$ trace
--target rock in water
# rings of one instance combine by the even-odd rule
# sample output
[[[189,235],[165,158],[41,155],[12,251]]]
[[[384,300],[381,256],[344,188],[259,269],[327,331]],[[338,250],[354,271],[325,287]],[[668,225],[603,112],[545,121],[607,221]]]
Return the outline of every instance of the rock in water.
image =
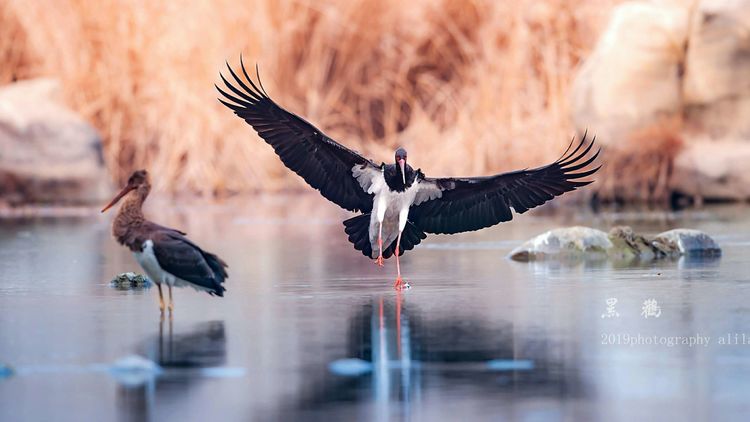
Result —
[[[99,203],[106,198],[111,189],[102,154],[102,142],[96,130],[80,116],[57,100],[61,95],[60,83],[52,79],[33,79],[0,87],[0,199],[12,204],[33,203],[55,203],[78,204]]]
[[[542,234],[524,243],[510,253],[510,258],[517,261],[531,261],[543,259],[548,257],[563,258],[574,258],[593,257],[606,258],[608,250],[612,248],[612,243],[605,232],[591,228],[579,226],[555,229]]]
[[[115,288],[124,290],[144,288],[150,287],[151,282],[148,278],[143,275],[138,274],[131,272],[127,272],[117,275],[112,281],[111,279],[110,285]]]
[[[608,256],[612,259],[622,261],[627,261],[636,259],[643,260],[651,260],[662,255],[652,245],[650,241],[643,236],[635,233],[629,226],[616,226],[609,231],[608,236],[613,246],[608,252]]]
[[[548,259],[584,259],[588,260],[609,259],[616,261],[647,261],[668,257],[691,256],[721,256],[721,250],[718,244],[708,235],[698,230],[676,229],[665,232],[651,238],[635,233],[630,227],[622,226],[614,227],[609,233],[586,227],[572,227],[555,229],[542,234],[526,242],[512,251],[509,255],[511,259],[524,262]]]
[[[652,243],[656,248],[662,251],[666,254],[672,254],[692,256],[717,256],[721,255],[721,249],[714,239],[701,231],[688,229],[675,229],[661,233],[655,237]]]

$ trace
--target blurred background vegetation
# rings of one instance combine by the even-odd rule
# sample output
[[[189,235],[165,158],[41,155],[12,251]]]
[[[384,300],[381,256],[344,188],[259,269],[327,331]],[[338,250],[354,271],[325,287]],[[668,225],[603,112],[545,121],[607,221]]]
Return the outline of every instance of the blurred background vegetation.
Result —
[[[120,184],[134,168],[151,169],[159,190],[208,196],[299,189],[303,182],[285,168],[247,125],[218,103],[214,86],[227,61],[236,66],[241,52],[247,64],[257,62],[266,89],[277,102],[321,127],[328,135],[378,161],[390,159],[394,146],[408,147],[412,163],[430,175],[477,175],[540,165],[557,158],[573,135],[589,128],[610,150],[596,192],[608,199],[664,199],[671,195],[670,175],[683,138],[685,110],[654,110],[653,117],[621,129],[604,123],[623,120],[619,114],[601,119],[601,95],[595,93],[597,104],[586,106],[593,90],[609,85],[642,98],[644,110],[653,102],[614,75],[622,66],[583,65],[599,41],[599,58],[617,50],[617,25],[656,16],[653,25],[623,32],[646,31],[641,39],[660,39],[665,33],[659,22],[671,28],[684,19],[685,35],[669,38],[680,61],[685,57],[690,17],[699,1],[625,2],[662,8],[641,13],[617,0],[469,1],[321,0],[221,0],[181,2],[125,0],[67,0],[53,1],[0,0],[0,86],[43,76],[59,83],[59,100],[96,129],[101,140],[101,157],[108,179]],[[22,190],[23,180],[6,177],[6,192]],[[685,73],[684,62],[681,69],[667,59],[666,74]],[[652,65],[637,60],[629,65],[639,71]],[[622,48],[619,59],[626,63],[633,52]],[[647,84],[638,84],[655,95],[667,95]],[[662,74],[652,72],[643,78],[665,79]],[[685,18],[671,12],[686,9]],[[19,186],[8,188],[11,178]],[[610,148],[620,142],[625,148]],[[596,88],[585,86],[595,80]]]

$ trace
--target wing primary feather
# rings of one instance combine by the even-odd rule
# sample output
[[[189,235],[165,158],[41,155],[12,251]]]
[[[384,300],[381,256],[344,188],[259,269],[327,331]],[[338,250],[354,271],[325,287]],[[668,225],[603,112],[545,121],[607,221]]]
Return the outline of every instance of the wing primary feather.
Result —
[[[218,99],[222,104],[235,111],[233,112],[238,113],[242,110],[244,110],[244,107],[233,104],[225,101],[220,98]]]
[[[262,97],[270,100],[268,97],[263,95],[263,91],[258,88],[253,81],[249,76],[243,63],[241,59],[241,69],[248,81],[255,91],[256,92]]]
[[[227,99],[234,102],[235,104],[236,102],[238,106],[242,106],[243,110],[251,106],[251,104],[247,103],[247,102],[233,96],[222,90],[222,89],[215,85],[216,89]]]
[[[260,64],[256,63],[256,76],[259,84],[262,91],[266,96],[268,95],[262,83],[262,81],[259,74],[259,65]]]
[[[240,63],[242,72],[247,80],[250,82],[262,98],[263,97],[268,98],[267,95],[265,97],[257,88],[254,84],[251,77],[249,75],[245,68],[242,54],[240,52]]]
[[[567,174],[565,175],[566,179],[577,179],[589,176],[593,174],[597,171],[598,171],[601,166],[597,166],[597,167],[591,170],[579,173]]]
[[[575,135],[571,138],[571,140],[568,146],[564,152],[561,155],[556,162],[558,162],[563,159],[570,150],[574,143],[576,138]]]
[[[557,163],[562,163],[569,160],[572,157],[576,155],[581,148],[582,146],[586,144],[586,136],[584,135],[581,139],[581,140],[577,147],[565,157],[557,161]]]
[[[559,163],[560,167],[564,167],[575,162],[579,160],[587,154],[591,150],[594,145],[595,137],[588,145],[585,150],[573,158],[571,158],[564,162]],[[580,144],[583,145],[583,142]]]
[[[571,167],[566,167],[563,169],[565,173],[568,173],[584,168],[594,162],[595,160],[598,156],[602,149],[598,149],[597,152],[584,162]]]
[[[262,98],[258,95],[243,82],[234,71],[228,63],[227,62],[227,66],[230,72],[230,73],[237,83],[247,92],[251,94],[255,94],[254,96],[256,97],[255,102],[259,101]],[[252,86],[252,80],[248,80],[251,84]]]
[[[220,72],[220,77],[224,83],[226,87],[227,87],[233,92],[237,95],[244,99],[248,101],[252,104],[258,101],[259,99],[252,96],[252,93],[248,94],[247,92],[244,92],[228,82],[224,76]],[[231,67],[230,70],[231,72]]]

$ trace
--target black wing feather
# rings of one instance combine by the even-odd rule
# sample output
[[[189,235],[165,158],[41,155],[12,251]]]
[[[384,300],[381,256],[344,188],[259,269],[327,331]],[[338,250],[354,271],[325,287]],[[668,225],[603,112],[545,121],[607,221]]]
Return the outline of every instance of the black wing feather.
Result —
[[[586,171],[576,172],[592,164],[599,154],[599,150],[590,156],[595,138],[588,142],[585,133],[577,147],[571,151],[573,141],[560,159],[549,165],[533,169],[527,169],[488,177],[424,179],[424,183],[433,183],[441,189],[442,195],[438,198],[414,206],[410,211],[410,219],[422,230],[429,233],[437,233],[450,234],[481,229],[512,219],[511,208],[518,213],[523,213],[564,193],[587,185],[593,182],[579,180],[595,173],[600,167]]]
[[[302,118],[282,108],[267,95],[258,75],[258,86],[252,81],[240,58],[241,70],[250,86],[242,80],[228,64],[229,73],[237,85],[231,83],[221,74],[221,78],[230,93],[216,86],[222,97],[219,101],[252,126],[261,138],[271,145],[286,167],[298,174],[311,186],[320,191],[324,197],[345,209],[352,211],[370,212],[372,208],[372,195],[364,191],[352,174],[352,168],[356,165],[370,165],[377,168],[374,163],[328,137],[314,126]]]
[[[209,294],[222,296],[225,289],[222,284],[228,276],[226,270],[227,264],[216,255],[206,252],[185,237],[175,232],[162,231],[152,236],[153,248],[155,256],[162,269],[183,280],[204,288],[209,289]]]

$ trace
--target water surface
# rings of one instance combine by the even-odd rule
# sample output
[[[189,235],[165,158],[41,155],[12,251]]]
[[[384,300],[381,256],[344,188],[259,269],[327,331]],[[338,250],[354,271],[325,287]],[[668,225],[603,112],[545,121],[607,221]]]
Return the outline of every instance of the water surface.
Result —
[[[395,262],[388,260],[382,270],[350,247],[340,224],[347,215],[312,195],[297,198],[300,206],[288,209],[289,197],[261,197],[222,204],[150,202],[146,212],[158,222],[186,230],[194,241],[223,257],[231,265],[226,298],[216,298],[190,290],[176,290],[174,318],[159,318],[156,290],[118,291],[107,284],[116,273],[140,270],[129,252],[115,243],[109,233],[110,215],[17,219],[0,222],[0,362],[14,367],[15,374],[0,379],[0,420],[299,420],[303,418],[337,420],[469,420],[652,419],[742,419],[750,408],[745,393],[750,385],[750,276],[747,207],[721,207],[679,212],[652,211],[591,213],[565,209],[535,212],[484,231],[451,236],[431,236],[401,261],[412,290],[394,293]],[[719,260],[680,260],[624,266],[602,263],[515,263],[504,258],[511,249],[532,236],[554,227],[577,224],[606,229],[616,224],[629,224],[639,232],[654,233],[676,227],[700,228],[714,236],[725,250]],[[642,316],[643,301],[654,299],[662,310],[658,318]],[[711,337],[707,345],[671,344],[682,336]],[[617,318],[603,318],[609,298],[616,298]],[[665,344],[645,344],[647,336]],[[623,344],[633,339],[644,344]]]

